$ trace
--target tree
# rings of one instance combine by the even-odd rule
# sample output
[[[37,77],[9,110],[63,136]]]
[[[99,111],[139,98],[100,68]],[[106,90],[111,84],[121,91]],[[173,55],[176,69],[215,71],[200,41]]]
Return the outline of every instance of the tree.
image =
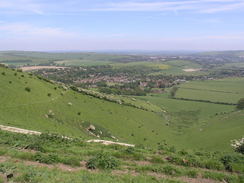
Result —
[[[174,86],[170,91],[170,97],[173,98],[174,98],[178,89],[178,87]]]
[[[238,101],[237,105],[237,109],[242,110],[244,109],[244,98],[242,98]]]

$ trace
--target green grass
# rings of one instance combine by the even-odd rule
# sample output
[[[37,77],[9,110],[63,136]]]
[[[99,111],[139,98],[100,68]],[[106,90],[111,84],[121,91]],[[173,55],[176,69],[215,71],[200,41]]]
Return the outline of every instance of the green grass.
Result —
[[[242,120],[243,112],[234,112],[235,106],[220,105],[200,102],[186,101],[177,100],[168,98],[168,93],[139,97],[129,97],[115,96],[115,99],[123,100],[136,106],[145,108],[154,112],[145,111],[131,106],[123,105],[96,98],[70,90],[66,90],[60,86],[38,79],[37,77],[27,73],[20,72],[0,67],[0,92],[1,98],[0,109],[0,124],[45,132],[53,132],[72,137],[93,138],[86,130],[88,124],[93,124],[99,130],[104,132],[103,138],[109,138],[112,140],[111,136],[115,136],[120,141],[139,145],[142,144],[146,146],[155,147],[160,143],[166,142],[177,147],[191,149],[202,148],[214,150],[231,150],[230,145],[230,140],[242,137],[243,125]],[[203,85],[201,81],[192,82],[197,89],[205,86],[205,90],[211,90],[211,86],[216,86],[215,90],[223,90],[229,92],[237,92],[242,90],[242,79],[231,79],[227,80],[222,80],[218,84],[211,83],[215,81],[206,81],[209,85]],[[26,87],[30,88],[30,91],[26,91]],[[225,93],[231,96],[233,93]]]
[[[114,63],[109,65],[111,65],[115,68],[129,67],[138,66],[143,66],[150,67],[156,69],[162,70],[166,70],[170,68],[170,66],[161,62],[154,62],[156,63],[150,62],[132,62],[128,63]]]
[[[82,126],[83,122],[87,121],[93,124],[106,129],[114,136],[120,140],[132,143],[154,146],[159,142],[166,138],[169,138],[170,134],[167,130],[167,127],[163,125],[165,122],[164,118],[152,112],[149,112],[132,107],[121,105],[92,97],[69,90],[65,91],[57,86],[39,79],[26,73],[18,72],[8,69],[0,68],[0,73],[5,72],[5,75],[0,74],[0,81],[1,87],[0,91],[1,99],[0,124],[40,131],[45,132],[56,132],[68,136],[89,137],[86,131]],[[28,87],[32,90],[28,93],[24,88]],[[54,114],[48,117],[49,113]],[[51,96],[47,95],[51,92]]]
[[[138,99],[149,101],[153,104],[159,106],[166,111],[165,116],[168,122],[168,126],[172,133],[176,135],[169,140],[169,143],[174,143],[174,141],[177,141],[176,146],[183,148],[191,149],[197,148],[211,150],[220,150],[229,151],[231,150],[230,143],[231,139],[240,139],[243,135],[244,124],[243,123],[243,111],[235,111],[235,106],[222,105],[218,104],[190,101],[177,100],[169,98],[167,94],[152,94],[154,95],[143,97],[135,97]]]
[[[28,135],[6,132],[0,130],[0,177],[5,177],[10,174],[14,176],[7,181],[20,182],[57,182],[58,180],[64,182],[78,182],[85,177],[88,182],[141,182],[180,182],[183,180],[188,183],[188,178],[192,178],[197,181],[205,177],[211,180],[225,180],[231,183],[241,183],[241,173],[244,171],[240,168],[244,160],[242,155],[233,152],[228,154],[221,152],[211,152],[203,151],[199,152],[182,150],[174,150],[173,152],[171,147],[166,145],[161,146],[156,149],[135,147],[131,148],[113,145],[108,146],[92,143],[87,143],[78,138],[74,139],[65,139],[60,136],[49,134],[43,134],[40,136]],[[232,160],[228,163],[235,163],[234,175],[228,170],[226,170],[222,159],[227,156]]]
[[[214,102],[216,102],[237,103],[239,99],[244,97],[244,79],[242,78],[229,78],[225,79],[216,80],[200,81],[195,81],[189,82],[182,84],[177,92],[176,97],[179,98],[193,99],[200,100],[206,100]]]

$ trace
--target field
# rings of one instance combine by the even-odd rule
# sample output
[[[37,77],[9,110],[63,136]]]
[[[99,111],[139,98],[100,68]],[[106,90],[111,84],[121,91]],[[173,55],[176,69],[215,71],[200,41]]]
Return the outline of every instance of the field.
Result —
[[[162,62],[167,65],[168,65],[168,68],[161,71],[160,72],[152,73],[152,75],[161,75],[165,74],[169,75],[201,75],[205,73],[206,72],[200,71],[199,70],[201,69],[201,65],[194,63],[190,61],[182,60],[169,60],[171,61]],[[187,69],[195,70],[197,71],[191,72],[187,72],[186,73]]]
[[[170,65],[165,64],[162,62],[154,62],[156,63],[148,62],[132,62],[128,63],[114,63],[109,65],[111,65],[115,68],[127,67],[140,66],[144,66],[153,68],[163,70],[168,70],[170,67]]]
[[[176,97],[179,98],[183,98],[197,100],[204,100],[214,102],[236,103],[239,99],[243,97],[244,89],[244,79],[242,78],[230,78],[226,79],[213,80],[205,81],[195,81],[182,84],[177,92]]]
[[[177,142],[177,146],[183,148],[191,149],[198,148],[210,150],[218,149],[220,150],[231,151],[230,143],[231,139],[242,138],[244,125],[242,121],[243,112],[234,112],[236,107],[232,106],[199,102],[178,100],[169,98],[166,94],[161,94],[159,95],[154,95],[143,97],[136,97],[143,100],[151,101],[150,103],[157,105],[164,109],[166,112],[166,118],[168,122],[168,125],[174,135],[173,139],[174,138]]]

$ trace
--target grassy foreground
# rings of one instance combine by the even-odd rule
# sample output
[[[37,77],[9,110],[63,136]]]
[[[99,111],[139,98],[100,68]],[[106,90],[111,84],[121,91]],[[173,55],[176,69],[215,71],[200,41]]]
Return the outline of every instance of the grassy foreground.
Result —
[[[160,145],[156,149],[137,147],[131,148],[114,145],[108,146],[97,144],[87,143],[82,139],[65,139],[60,136],[52,134],[43,134],[39,136],[18,134],[0,131],[0,181],[19,182],[47,183],[62,182],[90,182],[94,183],[99,182],[139,183],[154,182],[166,183],[189,182],[215,182],[242,183],[244,179],[243,175],[244,171],[244,160],[243,155],[232,153],[196,151],[192,151],[178,150],[173,147],[166,144]]]

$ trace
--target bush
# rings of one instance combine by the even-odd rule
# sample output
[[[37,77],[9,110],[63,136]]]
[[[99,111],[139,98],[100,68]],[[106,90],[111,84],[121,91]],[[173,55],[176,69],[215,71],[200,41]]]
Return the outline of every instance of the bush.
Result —
[[[193,170],[189,170],[191,171],[187,171],[186,174],[187,176],[192,178],[196,178],[198,175],[197,171]]]
[[[223,164],[224,165],[226,170],[231,171],[232,171],[231,161],[232,163],[234,160],[232,156],[228,155],[224,156],[220,159],[220,160]]]
[[[237,104],[237,109],[242,110],[244,109],[244,98],[243,98],[239,100]]]
[[[129,147],[124,151],[129,154],[133,154],[135,152],[135,148],[133,147]]]
[[[60,161],[57,155],[55,154],[48,154],[48,155],[40,153],[36,153],[34,157],[35,161],[37,161],[41,163],[51,164],[60,162]]]
[[[212,160],[207,161],[205,162],[205,166],[207,169],[211,169],[222,170],[225,168],[220,162]]]
[[[40,182],[41,174],[41,173],[34,169],[27,169],[29,170],[25,170],[23,174],[17,177],[16,180],[17,182],[30,183],[35,183]]]
[[[180,171],[175,168],[171,166],[165,166],[164,168],[163,166],[162,172],[166,174],[166,175],[170,175],[175,176],[180,175]]]
[[[204,178],[209,178],[215,180],[221,181],[229,183],[235,182],[235,183],[237,182],[237,178],[235,176],[229,175],[223,173],[213,172],[204,172],[203,177]]]
[[[151,160],[149,161],[153,163],[162,164],[166,162],[164,161],[163,158],[157,156],[153,156]]]
[[[25,91],[30,92],[31,92],[31,88],[29,87],[25,87]]]
[[[68,158],[64,158],[60,161],[63,163],[67,165],[76,166],[80,166],[80,160],[78,158],[74,157],[66,157]]]
[[[7,163],[8,164],[0,164],[0,173],[4,174],[13,173],[14,173],[14,172],[16,168],[16,167],[12,165]]]
[[[98,168],[103,169],[114,169],[119,166],[119,161],[115,158],[106,153],[100,153],[98,154],[94,157],[89,160],[86,165],[87,168],[90,169],[94,169]]]
[[[244,154],[244,138],[240,138],[242,139],[237,139],[230,141],[232,142],[231,145],[234,149],[235,151],[239,153]]]
[[[34,141],[34,142],[30,144],[25,147],[27,149],[31,149],[36,151],[45,152],[46,152],[42,145],[42,142],[38,140]]]

